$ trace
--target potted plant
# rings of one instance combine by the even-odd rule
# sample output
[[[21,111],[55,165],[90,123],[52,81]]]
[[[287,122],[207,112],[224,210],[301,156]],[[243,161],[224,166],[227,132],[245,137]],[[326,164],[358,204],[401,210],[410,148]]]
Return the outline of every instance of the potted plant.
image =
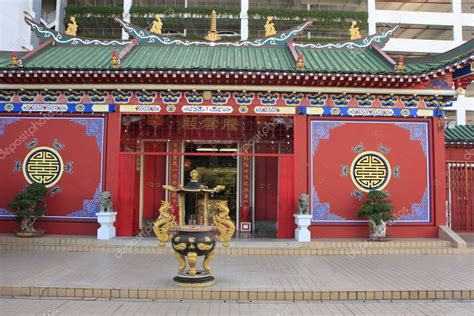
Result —
[[[376,241],[388,240],[389,238],[386,233],[387,225],[388,221],[396,219],[396,217],[392,215],[393,208],[391,204],[391,201],[386,199],[387,195],[386,193],[381,191],[374,190],[369,192],[367,196],[367,200],[363,203],[357,215],[359,217],[363,217],[368,219],[370,230],[370,240],[378,240]]]
[[[25,191],[17,194],[14,199],[8,206],[14,211],[15,211],[17,220],[20,221],[20,230],[16,232],[16,236],[21,237],[26,237],[41,236],[45,230],[37,230],[33,227],[37,217],[46,214],[46,205],[44,197],[47,191],[46,187],[42,184],[38,183],[28,185]]]

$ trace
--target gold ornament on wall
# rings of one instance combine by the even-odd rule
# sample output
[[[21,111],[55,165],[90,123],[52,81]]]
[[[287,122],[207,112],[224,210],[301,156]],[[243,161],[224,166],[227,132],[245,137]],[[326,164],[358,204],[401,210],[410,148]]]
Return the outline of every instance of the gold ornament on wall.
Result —
[[[353,19],[352,24],[349,30],[351,40],[356,40],[361,38],[361,36],[359,28],[357,25],[357,21]]]
[[[78,27],[75,16],[71,16],[70,19],[70,23],[68,23],[67,28],[65,32],[65,34],[72,36],[76,36],[77,31]]]
[[[216,41],[221,39],[222,38],[218,35],[217,28],[217,15],[215,11],[216,10],[213,10],[211,16],[211,20],[210,29],[205,39],[209,41]]]
[[[162,32],[162,30],[163,24],[159,15],[157,13],[155,16],[155,20],[153,21],[152,26],[150,30],[153,33],[157,34],[161,34]]]
[[[268,16],[266,22],[264,26],[265,31],[265,35],[266,37],[275,35],[277,33],[274,25],[273,18],[272,16]]]

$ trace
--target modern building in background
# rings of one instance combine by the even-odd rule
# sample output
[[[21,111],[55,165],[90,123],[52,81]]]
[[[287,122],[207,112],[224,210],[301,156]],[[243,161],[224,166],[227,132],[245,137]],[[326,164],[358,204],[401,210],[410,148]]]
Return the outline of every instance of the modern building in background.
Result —
[[[422,55],[449,51],[467,41],[474,39],[474,0],[412,0],[408,1],[368,0],[369,33],[371,34],[387,24],[400,23],[400,27],[383,50],[389,53],[396,54]],[[455,122],[460,125],[474,124],[474,98],[467,96],[473,92],[468,91],[466,95],[460,95],[451,107],[445,109],[448,122]]]

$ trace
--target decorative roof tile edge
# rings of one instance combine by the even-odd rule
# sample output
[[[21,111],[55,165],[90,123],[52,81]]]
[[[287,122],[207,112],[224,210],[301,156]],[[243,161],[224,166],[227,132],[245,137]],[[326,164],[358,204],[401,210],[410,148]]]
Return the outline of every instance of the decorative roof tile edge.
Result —
[[[450,144],[473,144],[474,142],[474,126],[470,125],[460,125],[453,128],[447,128],[445,131],[445,143]]]
[[[400,25],[398,24],[384,32],[371,35],[359,40],[342,43],[330,43],[326,44],[308,43],[295,43],[294,45],[299,48],[327,49],[343,49],[341,48],[354,49],[366,48],[373,44],[378,44],[382,49],[385,44],[391,37],[394,32]]]
[[[258,47],[266,45],[269,46],[286,46],[288,42],[292,40],[307,27],[313,23],[313,21],[307,21],[288,30],[277,34],[271,37],[267,37],[251,40],[231,42],[219,41],[215,42],[205,41],[199,41],[183,40],[176,38],[168,37],[152,33],[115,17],[114,18],[123,28],[127,33],[139,41],[140,44],[158,44],[165,45],[188,46],[233,47]]]
[[[437,62],[445,60],[448,58],[453,58],[461,56],[474,57],[474,38],[473,40],[468,41],[449,50],[442,53],[435,54],[427,57],[409,57],[405,58],[405,64],[413,64],[426,63]]]
[[[42,26],[36,22],[26,17],[25,18],[26,22],[36,34],[39,38],[45,41],[53,39],[55,43],[66,45],[70,45],[74,46],[78,45],[95,46],[122,46],[129,45],[132,41],[110,40],[102,40],[74,37],[64,34],[58,32]]]

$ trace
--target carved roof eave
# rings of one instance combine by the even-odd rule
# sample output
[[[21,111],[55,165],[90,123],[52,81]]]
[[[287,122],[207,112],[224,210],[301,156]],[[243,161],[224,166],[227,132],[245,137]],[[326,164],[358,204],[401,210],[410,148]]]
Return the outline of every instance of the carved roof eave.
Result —
[[[41,42],[51,40],[51,38],[54,42],[54,44],[63,45],[74,45],[97,46],[110,46],[123,47],[128,45],[133,41],[113,40],[102,40],[86,38],[72,36],[47,28],[27,17],[25,17],[25,22],[30,26],[32,30],[40,40]]]
[[[34,82],[39,80],[43,83],[45,78],[52,80],[58,80],[62,83],[69,82],[86,82],[90,80],[96,82],[143,82],[145,78],[174,82],[187,82],[195,80],[228,81],[229,83],[244,80],[256,81],[260,84],[265,84],[271,81],[287,81],[294,85],[311,85],[315,82],[331,82],[341,86],[391,86],[395,83],[400,86],[407,86],[434,79],[463,67],[474,60],[474,54],[457,62],[426,73],[412,74],[395,73],[383,74],[359,73],[328,73],[305,71],[279,72],[271,71],[219,70],[163,70],[145,69],[141,70],[131,69],[101,70],[38,69],[13,68],[0,70],[0,82],[5,83],[6,80],[24,80],[21,82]]]
[[[400,24],[397,24],[392,26],[386,30],[380,33],[373,34],[360,39],[346,42],[342,43],[328,43],[324,44],[316,43],[295,43],[294,46],[300,48],[325,49],[359,49],[366,48],[370,46],[376,44],[379,48],[383,48],[392,36],[395,31],[399,28]]]

